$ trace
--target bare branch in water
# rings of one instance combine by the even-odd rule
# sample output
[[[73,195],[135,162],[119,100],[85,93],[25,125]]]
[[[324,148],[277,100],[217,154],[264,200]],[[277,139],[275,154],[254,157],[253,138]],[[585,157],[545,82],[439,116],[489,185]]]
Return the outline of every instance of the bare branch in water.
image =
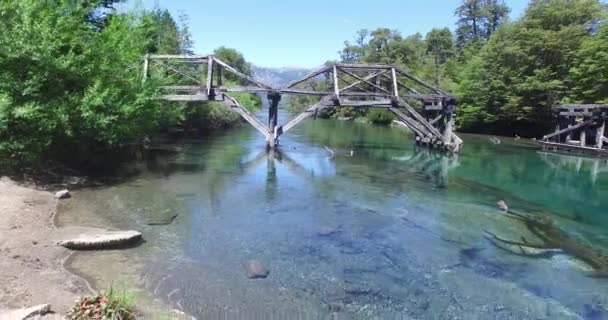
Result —
[[[543,216],[535,216],[517,212],[511,211],[506,203],[502,200],[497,202],[498,207],[506,213],[506,217],[517,221],[523,224],[541,243],[532,243],[522,236],[520,241],[514,241],[501,238],[485,229],[485,238],[497,247],[516,254],[533,257],[541,256],[544,254],[532,254],[524,249],[559,250],[564,253],[572,256],[584,262],[593,268],[594,272],[592,276],[597,277],[604,277],[608,276],[608,257],[588,244],[580,241],[571,237],[564,231],[556,226],[550,218]],[[518,251],[512,249],[514,247],[518,248]]]
[[[335,154],[335,152],[333,150],[326,146],[324,146],[325,149],[330,152],[330,158],[334,158]]]

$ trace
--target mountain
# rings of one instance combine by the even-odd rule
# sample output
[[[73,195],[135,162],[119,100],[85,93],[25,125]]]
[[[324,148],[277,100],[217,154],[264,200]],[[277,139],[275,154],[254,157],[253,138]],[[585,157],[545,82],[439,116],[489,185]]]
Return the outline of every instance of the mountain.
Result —
[[[291,82],[299,79],[303,77],[312,71],[311,69],[302,68],[296,67],[274,68],[267,68],[254,66],[253,71],[255,79],[264,83],[272,86],[276,88],[279,88],[286,85]]]

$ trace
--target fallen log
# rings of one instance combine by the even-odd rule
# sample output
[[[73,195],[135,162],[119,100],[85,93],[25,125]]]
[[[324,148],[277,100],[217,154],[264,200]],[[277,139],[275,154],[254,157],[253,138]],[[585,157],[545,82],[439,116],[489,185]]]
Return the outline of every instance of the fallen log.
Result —
[[[138,242],[142,238],[142,234],[137,231],[129,230],[131,231],[108,231],[88,233],[81,234],[78,238],[59,241],[58,244],[64,247],[75,250],[92,250],[115,249],[128,247]]]

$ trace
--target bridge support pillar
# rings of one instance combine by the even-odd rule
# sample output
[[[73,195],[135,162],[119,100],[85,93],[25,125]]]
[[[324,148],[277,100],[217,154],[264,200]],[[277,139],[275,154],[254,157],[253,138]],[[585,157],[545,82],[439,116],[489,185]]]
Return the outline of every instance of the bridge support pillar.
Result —
[[[267,146],[273,150],[278,144],[278,139],[282,132],[281,127],[278,126],[278,105],[281,99],[280,93],[276,92],[272,92],[267,95],[269,102],[269,108],[268,127],[269,133],[267,142]]]

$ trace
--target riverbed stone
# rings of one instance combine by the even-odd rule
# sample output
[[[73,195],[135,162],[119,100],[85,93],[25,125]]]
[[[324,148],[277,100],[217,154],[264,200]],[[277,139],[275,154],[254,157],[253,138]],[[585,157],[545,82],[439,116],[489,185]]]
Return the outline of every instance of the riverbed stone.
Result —
[[[66,189],[59,191],[55,193],[55,197],[58,199],[63,199],[70,198],[71,196],[70,191]]]
[[[250,279],[261,279],[266,278],[269,274],[269,269],[262,264],[263,263],[258,260],[253,259],[246,261],[244,265],[246,272],[247,277]]]
[[[19,320],[32,319],[36,316],[42,316],[50,312],[51,312],[51,308],[50,304],[43,304],[37,306],[8,311],[6,312],[0,312],[0,320]]]
[[[142,235],[139,231],[130,230],[128,231],[102,231],[86,233],[82,234],[76,238],[58,241],[58,244],[64,247],[75,250],[92,250],[111,249],[128,247],[141,239]]]
[[[330,226],[321,226],[317,232],[317,235],[324,237],[330,236],[335,234],[338,232],[337,228]]]

